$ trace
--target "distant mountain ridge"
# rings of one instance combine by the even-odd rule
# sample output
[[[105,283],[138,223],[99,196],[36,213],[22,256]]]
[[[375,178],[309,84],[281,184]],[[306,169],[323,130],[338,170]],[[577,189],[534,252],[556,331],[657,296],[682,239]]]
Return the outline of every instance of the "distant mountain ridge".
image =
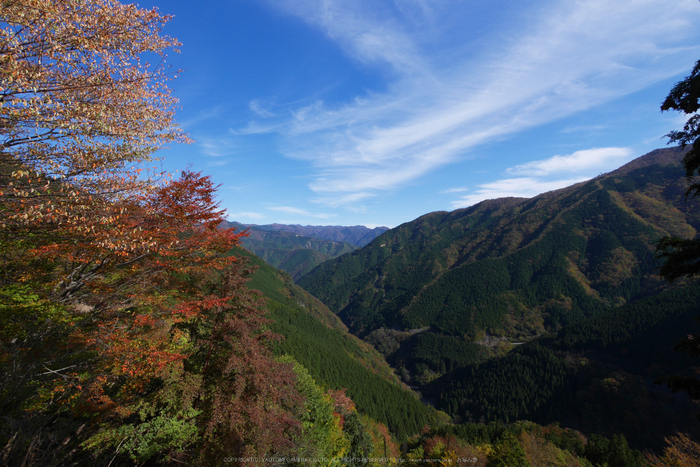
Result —
[[[290,232],[305,237],[322,239],[337,242],[346,242],[358,247],[362,247],[373,241],[376,237],[390,229],[387,227],[376,227],[371,229],[365,226],[360,225],[354,226],[311,226],[276,224],[265,225],[251,225],[258,229]]]
[[[387,227],[379,227],[372,229],[362,226],[309,226],[274,224],[266,225],[244,224],[236,222],[224,222],[221,227],[234,227],[240,230],[248,230],[248,236],[242,239],[243,246],[271,265],[289,273],[295,281],[323,262],[353,251],[359,247],[365,245],[387,230]]]
[[[264,230],[257,226],[240,224],[235,222],[227,222],[224,227],[234,227],[240,231],[247,230],[248,235],[241,240],[244,247],[258,256],[270,265],[289,273],[295,281],[324,261],[335,258],[346,253],[354,251],[357,247],[349,243],[306,237],[290,232],[279,230]]]

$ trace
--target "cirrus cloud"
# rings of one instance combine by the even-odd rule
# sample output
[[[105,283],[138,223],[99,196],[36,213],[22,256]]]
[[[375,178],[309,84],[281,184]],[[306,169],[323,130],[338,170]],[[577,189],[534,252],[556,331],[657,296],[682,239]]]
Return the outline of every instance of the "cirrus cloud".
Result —
[[[621,161],[627,162],[633,153],[629,148],[609,147],[607,148],[599,148],[577,151],[571,154],[562,156],[556,155],[548,159],[534,161],[512,167],[506,170],[508,174],[517,175],[528,175],[545,176],[553,173],[568,172],[579,172],[591,170],[591,169],[598,170],[610,169],[619,166]]]
[[[286,156],[308,162],[315,174],[308,186],[320,201],[334,207],[345,203],[357,209],[357,203],[379,192],[403,187],[436,169],[463,159],[476,147],[620,98],[687,70],[689,57],[697,54],[698,48],[682,45],[696,35],[700,12],[696,0],[630,0],[553,1],[528,3],[529,10],[514,10],[504,24],[476,42],[465,35],[449,34],[474,11],[472,2],[455,1],[442,3],[422,1],[376,2],[365,0],[267,0],[274,7],[321,31],[357,63],[374,68],[386,79],[380,90],[371,90],[340,103],[317,101],[291,111],[289,115],[263,128],[283,135],[282,151]],[[508,190],[497,182],[481,185],[477,192],[463,197],[461,203],[500,193],[533,195],[534,190],[546,190],[589,177],[581,173],[630,156],[625,148],[597,148],[511,167],[508,182],[521,188]],[[518,176],[545,176],[557,172],[571,173],[559,181],[533,179]],[[261,130],[252,123],[239,134]]]
[[[453,208],[457,209],[471,206],[485,200],[508,197],[529,198],[536,196],[543,193],[563,188],[588,180],[588,178],[563,179],[546,181],[528,177],[514,178],[504,179],[480,185],[472,192],[452,202]]]
[[[322,219],[328,219],[334,217],[333,215],[322,213],[312,213],[306,210],[290,206],[271,206],[266,208],[276,212],[280,212],[282,213]]]
[[[565,156],[558,155],[545,159],[533,161],[505,169],[507,174],[515,177],[502,179],[478,185],[467,194],[452,202],[454,208],[468,207],[484,200],[505,197],[517,197],[530,198],[542,193],[564,188],[571,185],[589,180],[598,174],[615,168],[632,159],[633,155],[631,149],[618,147],[584,149]],[[574,177],[561,178],[562,174],[574,174]]]

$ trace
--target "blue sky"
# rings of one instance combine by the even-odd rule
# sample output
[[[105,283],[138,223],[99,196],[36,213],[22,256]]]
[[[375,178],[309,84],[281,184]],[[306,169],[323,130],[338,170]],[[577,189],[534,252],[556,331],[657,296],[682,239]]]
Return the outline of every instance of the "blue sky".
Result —
[[[171,66],[187,70],[170,85],[180,102],[177,120],[196,143],[174,146],[159,153],[166,171],[190,166],[221,183],[220,197],[230,220],[260,224],[275,222],[318,225],[382,225],[393,227],[432,211],[458,209],[486,199],[508,196],[529,197],[594,177],[666,144],[663,135],[682,126],[685,119],[676,113],[660,113],[659,106],[672,86],[687,75],[700,55],[700,3],[696,0],[454,0],[152,0],[139,5],[175,16],[163,32],[182,41],[181,53],[167,56]]]

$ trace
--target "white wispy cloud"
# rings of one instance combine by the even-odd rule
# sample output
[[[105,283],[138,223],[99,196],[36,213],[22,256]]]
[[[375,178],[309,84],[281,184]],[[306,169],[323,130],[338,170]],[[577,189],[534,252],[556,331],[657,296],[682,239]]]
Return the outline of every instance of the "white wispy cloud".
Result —
[[[373,193],[402,186],[435,169],[465,157],[471,148],[599,105],[688,70],[688,49],[679,46],[682,40],[694,35],[700,12],[696,0],[621,0],[614,2],[603,0],[545,2],[535,11],[514,14],[506,33],[497,28],[479,46],[443,32],[440,26],[457,24],[471,14],[472,2],[453,1],[440,4],[424,0],[405,0],[392,3],[366,0],[268,0],[273,6],[297,17],[325,33],[352,58],[387,75],[386,90],[359,95],[341,105],[317,101],[295,110],[284,124],[275,129],[285,136],[283,151],[287,156],[309,161],[317,175],[309,187],[329,204],[355,203]],[[543,173],[567,162],[585,168],[585,157],[614,158],[613,153],[574,154],[513,168],[512,174]],[[549,181],[534,185],[546,190],[557,183]],[[498,187],[482,187],[484,194],[500,192]],[[560,181],[568,183],[579,178],[569,177]]]
[[[264,105],[259,99],[255,99],[249,102],[249,106],[250,110],[251,110],[258,115],[266,118],[275,116],[275,113],[274,113],[264,106]]]
[[[442,190],[438,193],[442,194],[446,194],[459,193],[469,191],[468,187],[455,187],[443,190]]]
[[[256,212],[237,212],[235,213],[227,213],[227,218],[231,221],[237,221],[239,222],[245,219],[248,219],[258,221],[265,219],[266,217],[264,214]]]
[[[456,209],[471,206],[485,200],[507,197],[515,197],[530,198],[542,193],[566,187],[590,179],[588,177],[569,179],[564,179],[544,181],[536,178],[524,177],[520,178],[512,178],[499,180],[481,185],[471,193],[462,197],[452,202],[452,206]]]
[[[271,206],[266,208],[276,212],[280,212],[288,214],[298,215],[315,218],[324,219],[328,219],[334,217],[334,215],[322,213],[312,213],[306,210],[290,206]]]
[[[414,45],[412,38],[415,31],[408,29],[403,17],[395,15],[397,11],[389,2],[377,2],[370,0],[270,0],[271,5],[300,18],[321,30],[359,61],[370,64],[388,64],[401,73],[424,72],[428,67],[420,67],[422,60],[421,55]],[[414,11],[412,7],[406,4],[408,11]]]
[[[609,147],[580,150],[568,155],[556,155],[546,159],[538,160],[510,167],[505,171],[510,177],[478,185],[475,189],[471,190],[465,195],[452,202],[452,206],[456,208],[468,207],[484,200],[505,197],[517,197],[530,198],[542,193],[562,188],[591,179],[600,173],[609,171],[633,159],[633,152],[628,148]]]
[[[507,173],[513,175],[526,175],[545,176],[553,173],[570,172],[579,172],[588,171],[592,169],[600,171],[613,168],[619,166],[621,161],[627,162],[631,159],[632,153],[630,148],[609,147],[605,148],[599,148],[577,151],[569,155],[556,155],[547,159],[534,161],[512,167],[507,169]]]

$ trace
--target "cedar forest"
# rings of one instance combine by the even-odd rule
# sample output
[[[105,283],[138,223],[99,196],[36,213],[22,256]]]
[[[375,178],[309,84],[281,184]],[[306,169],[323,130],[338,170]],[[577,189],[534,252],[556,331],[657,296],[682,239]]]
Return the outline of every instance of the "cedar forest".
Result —
[[[180,43],[160,33],[170,17],[112,0],[3,0],[0,14],[0,458],[4,465],[367,465],[572,466],[698,466],[697,426],[657,439],[644,431],[596,425],[584,417],[567,425],[570,405],[584,396],[595,406],[599,401],[592,380],[638,396],[639,377],[616,368],[615,378],[589,362],[582,352],[624,352],[638,355],[643,365],[660,367],[661,382],[696,399],[700,396],[694,374],[666,376],[691,365],[683,353],[675,352],[672,328],[660,334],[658,325],[697,314],[698,290],[688,285],[633,302],[643,286],[626,276],[617,288],[589,294],[557,268],[572,268],[574,252],[596,254],[572,226],[603,206],[614,210],[616,196],[595,189],[568,200],[574,208],[534,246],[453,269],[440,266],[441,283],[431,276],[438,252],[413,264],[384,262],[388,294],[362,288],[362,281],[391,250],[342,248],[343,255],[296,279],[269,266],[241,246],[247,232],[225,227],[224,213],[216,201],[217,186],[204,174],[186,170],[175,176],[153,168],[155,152],[171,143],[190,142],[174,120],[175,99],[167,86],[178,74],[162,64],[145,63],[142,56],[164,57]],[[690,77],[673,89],[662,109],[694,114],[683,131],[670,133],[670,141],[692,146],[684,161],[690,183],[700,167],[698,132],[700,61]],[[632,215],[628,224],[613,225],[608,236],[593,237],[602,253],[610,251],[642,268],[652,269],[655,257],[628,236],[654,237],[654,229],[636,226]],[[667,238],[658,243],[658,256],[667,259],[662,275],[682,282],[697,274],[697,240]],[[382,234],[406,255],[454,241],[456,231],[411,245],[408,233],[399,229]],[[511,206],[506,203],[485,214],[483,206],[467,212],[458,231],[484,229]],[[529,341],[517,348],[478,345],[487,330]],[[690,335],[678,346],[692,357],[699,355],[697,335]],[[448,221],[437,215],[421,220],[420,229],[431,232]],[[607,416],[625,418],[630,411],[620,402]],[[475,309],[472,320],[455,319],[467,303]],[[666,168],[655,174],[660,181],[677,177]],[[651,333],[659,340],[652,350],[644,343]],[[548,300],[541,314],[526,314]],[[483,287],[463,287],[489,277]],[[699,185],[691,183],[688,194],[696,197]],[[517,319],[508,318],[514,308],[522,311]],[[658,363],[657,351],[671,364]]]

